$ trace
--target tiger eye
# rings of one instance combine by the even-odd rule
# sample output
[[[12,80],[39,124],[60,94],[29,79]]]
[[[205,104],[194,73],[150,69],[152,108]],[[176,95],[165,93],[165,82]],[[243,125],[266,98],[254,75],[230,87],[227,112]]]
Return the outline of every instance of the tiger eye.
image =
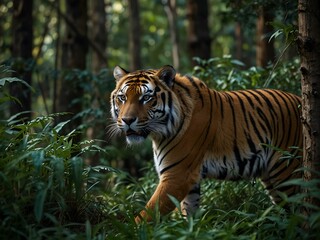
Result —
[[[117,96],[118,100],[120,100],[122,102],[126,101],[126,96],[124,94],[120,94]]]
[[[145,102],[150,100],[152,97],[148,95],[144,95],[143,97],[143,101],[145,101]]]

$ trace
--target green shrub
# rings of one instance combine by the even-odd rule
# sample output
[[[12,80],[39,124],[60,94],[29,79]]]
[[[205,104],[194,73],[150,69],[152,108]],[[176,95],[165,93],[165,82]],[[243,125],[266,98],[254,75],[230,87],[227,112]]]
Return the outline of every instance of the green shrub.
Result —
[[[248,68],[241,61],[231,58],[231,56],[224,56],[221,58],[212,58],[207,60],[203,60],[199,58],[195,58],[197,65],[193,68],[193,73],[198,77],[207,83],[208,86],[219,90],[233,90],[257,88],[274,88],[300,94],[300,84],[301,78],[299,68],[299,59],[294,59],[293,61],[285,63],[281,63],[275,66],[269,66],[264,68],[253,66]]]

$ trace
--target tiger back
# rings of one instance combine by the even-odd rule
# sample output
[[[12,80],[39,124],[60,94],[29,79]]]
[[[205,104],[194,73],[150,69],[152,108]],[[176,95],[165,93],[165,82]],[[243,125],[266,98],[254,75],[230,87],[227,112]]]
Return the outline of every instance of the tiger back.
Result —
[[[111,94],[111,113],[115,122],[110,129],[113,134],[124,133],[128,143],[141,142],[149,136],[153,142],[154,162],[156,170],[159,176],[159,183],[154,193],[144,208],[136,218],[137,223],[142,219],[151,220],[151,216],[148,212],[155,209],[157,204],[162,215],[171,212],[175,207],[168,196],[171,195],[181,202],[183,213],[191,214],[199,207],[200,181],[204,178],[211,178],[233,180],[260,178],[269,192],[271,199],[276,203],[280,202],[279,191],[291,195],[298,191],[295,187],[279,187],[280,184],[292,178],[300,177],[294,172],[301,164],[301,152],[297,149],[302,148],[302,126],[300,120],[300,108],[301,100],[298,96],[278,90],[264,89],[221,92],[208,88],[205,83],[195,77],[178,75],[172,66],[165,66],[157,70],[142,70],[130,73],[119,67],[114,68],[114,76],[116,80],[116,88]],[[281,159],[284,151],[293,156],[289,159]]]

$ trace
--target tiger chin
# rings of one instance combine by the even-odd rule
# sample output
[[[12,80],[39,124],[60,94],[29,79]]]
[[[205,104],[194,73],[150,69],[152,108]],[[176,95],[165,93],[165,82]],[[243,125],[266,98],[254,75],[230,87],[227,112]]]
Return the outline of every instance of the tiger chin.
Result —
[[[153,143],[154,160],[155,168],[159,177],[159,184],[146,206],[135,219],[136,223],[153,220],[149,212],[155,210],[157,203],[161,216],[170,212],[176,207],[168,196],[170,195],[180,201],[183,214],[193,214],[199,206],[200,190],[200,179],[209,178],[228,180],[234,180],[260,178],[274,203],[278,203],[282,200],[278,193],[282,192],[290,196],[298,191],[297,187],[291,186],[280,186],[284,181],[301,176],[295,170],[301,166],[301,152],[291,146],[302,148],[302,126],[300,120],[301,113],[300,108],[301,100],[298,96],[278,90],[267,89],[245,90],[221,92],[208,88],[204,82],[193,76],[178,74],[172,66],[166,65],[159,69],[145,70],[129,72],[118,66],[114,68],[114,76],[116,80],[116,86],[111,95],[111,113],[115,123],[111,131],[124,133],[129,144],[139,143],[150,137]],[[285,150],[294,157],[288,160],[281,160],[283,151],[277,149]]]

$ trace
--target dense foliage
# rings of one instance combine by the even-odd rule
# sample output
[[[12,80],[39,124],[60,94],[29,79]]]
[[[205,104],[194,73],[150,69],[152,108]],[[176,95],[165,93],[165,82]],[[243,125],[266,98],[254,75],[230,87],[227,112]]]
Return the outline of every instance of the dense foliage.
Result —
[[[198,65],[194,67],[194,74],[207,83],[209,87],[219,90],[232,90],[256,88],[267,88],[282,89],[299,95],[300,91],[299,59],[295,59],[289,62],[282,62],[281,64],[264,68],[253,66],[247,69],[244,69],[244,63],[236,59],[231,58],[231,56],[224,56],[221,58],[212,58],[208,60],[203,60],[195,57],[195,59]]]

